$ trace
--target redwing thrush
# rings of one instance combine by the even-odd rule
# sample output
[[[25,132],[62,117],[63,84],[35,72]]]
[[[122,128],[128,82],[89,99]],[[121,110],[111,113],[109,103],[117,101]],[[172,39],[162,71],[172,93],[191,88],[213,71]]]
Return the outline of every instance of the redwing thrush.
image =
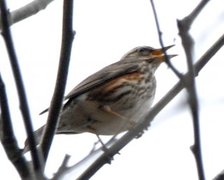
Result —
[[[69,134],[86,132],[90,132],[99,135],[113,135],[129,129],[139,122],[146,113],[150,111],[150,107],[154,99],[156,87],[156,82],[154,74],[159,65],[165,60],[165,56],[163,50],[166,50],[173,46],[168,46],[163,49],[157,49],[147,46],[139,47],[133,49],[121,58],[121,60],[102,69],[87,78],[75,87],[65,98],[67,101],[64,105],[60,117],[59,123],[56,134]],[[43,127],[35,132],[40,135],[42,133]],[[168,55],[168,59],[173,57],[176,55]]]

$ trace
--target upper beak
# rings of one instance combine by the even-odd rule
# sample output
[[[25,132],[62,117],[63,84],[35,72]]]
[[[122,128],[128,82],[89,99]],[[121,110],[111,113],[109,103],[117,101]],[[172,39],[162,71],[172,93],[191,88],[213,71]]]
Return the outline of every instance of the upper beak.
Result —
[[[163,52],[165,52],[169,49],[175,45],[169,45],[171,46],[167,46],[165,47],[160,49],[156,49],[152,52],[152,56],[158,58],[162,61],[165,61],[166,57],[165,58],[165,53]],[[178,55],[173,54],[175,55],[166,55],[169,59],[174,57]]]

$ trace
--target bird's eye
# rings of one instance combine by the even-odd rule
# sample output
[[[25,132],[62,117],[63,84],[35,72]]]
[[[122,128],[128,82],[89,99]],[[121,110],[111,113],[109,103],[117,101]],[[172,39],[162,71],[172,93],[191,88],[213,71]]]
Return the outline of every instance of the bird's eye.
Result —
[[[138,49],[140,50],[138,51],[141,56],[146,56],[150,54],[150,50],[147,48],[140,48],[142,49]]]

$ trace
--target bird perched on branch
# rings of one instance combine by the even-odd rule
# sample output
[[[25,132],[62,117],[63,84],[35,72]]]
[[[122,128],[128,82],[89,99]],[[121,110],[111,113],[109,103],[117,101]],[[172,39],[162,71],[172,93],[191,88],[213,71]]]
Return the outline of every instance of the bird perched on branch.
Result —
[[[166,60],[164,52],[173,46],[168,46],[162,49],[157,49],[147,46],[141,46],[133,49],[123,56],[120,61],[114,63],[100,70],[87,78],[75,87],[65,98],[66,101],[60,114],[59,121],[56,133],[59,134],[73,134],[87,132],[93,133],[99,135],[114,135],[130,129],[134,126],[150,111],[150,107],[154,99],[156,87],[155,72],[161,63]],[[35,132],[37,137],[42,134],[44,126]],[[176,55],[167,55],[167,58],[171,58]]]

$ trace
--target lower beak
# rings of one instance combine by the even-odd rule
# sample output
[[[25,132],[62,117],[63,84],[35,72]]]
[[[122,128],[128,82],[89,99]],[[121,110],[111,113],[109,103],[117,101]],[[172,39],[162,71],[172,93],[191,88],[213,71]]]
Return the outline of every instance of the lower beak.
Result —
[[[166,56],[170,59],[177,56],[177,54],[173,54],[175,55],[168,55]]]

